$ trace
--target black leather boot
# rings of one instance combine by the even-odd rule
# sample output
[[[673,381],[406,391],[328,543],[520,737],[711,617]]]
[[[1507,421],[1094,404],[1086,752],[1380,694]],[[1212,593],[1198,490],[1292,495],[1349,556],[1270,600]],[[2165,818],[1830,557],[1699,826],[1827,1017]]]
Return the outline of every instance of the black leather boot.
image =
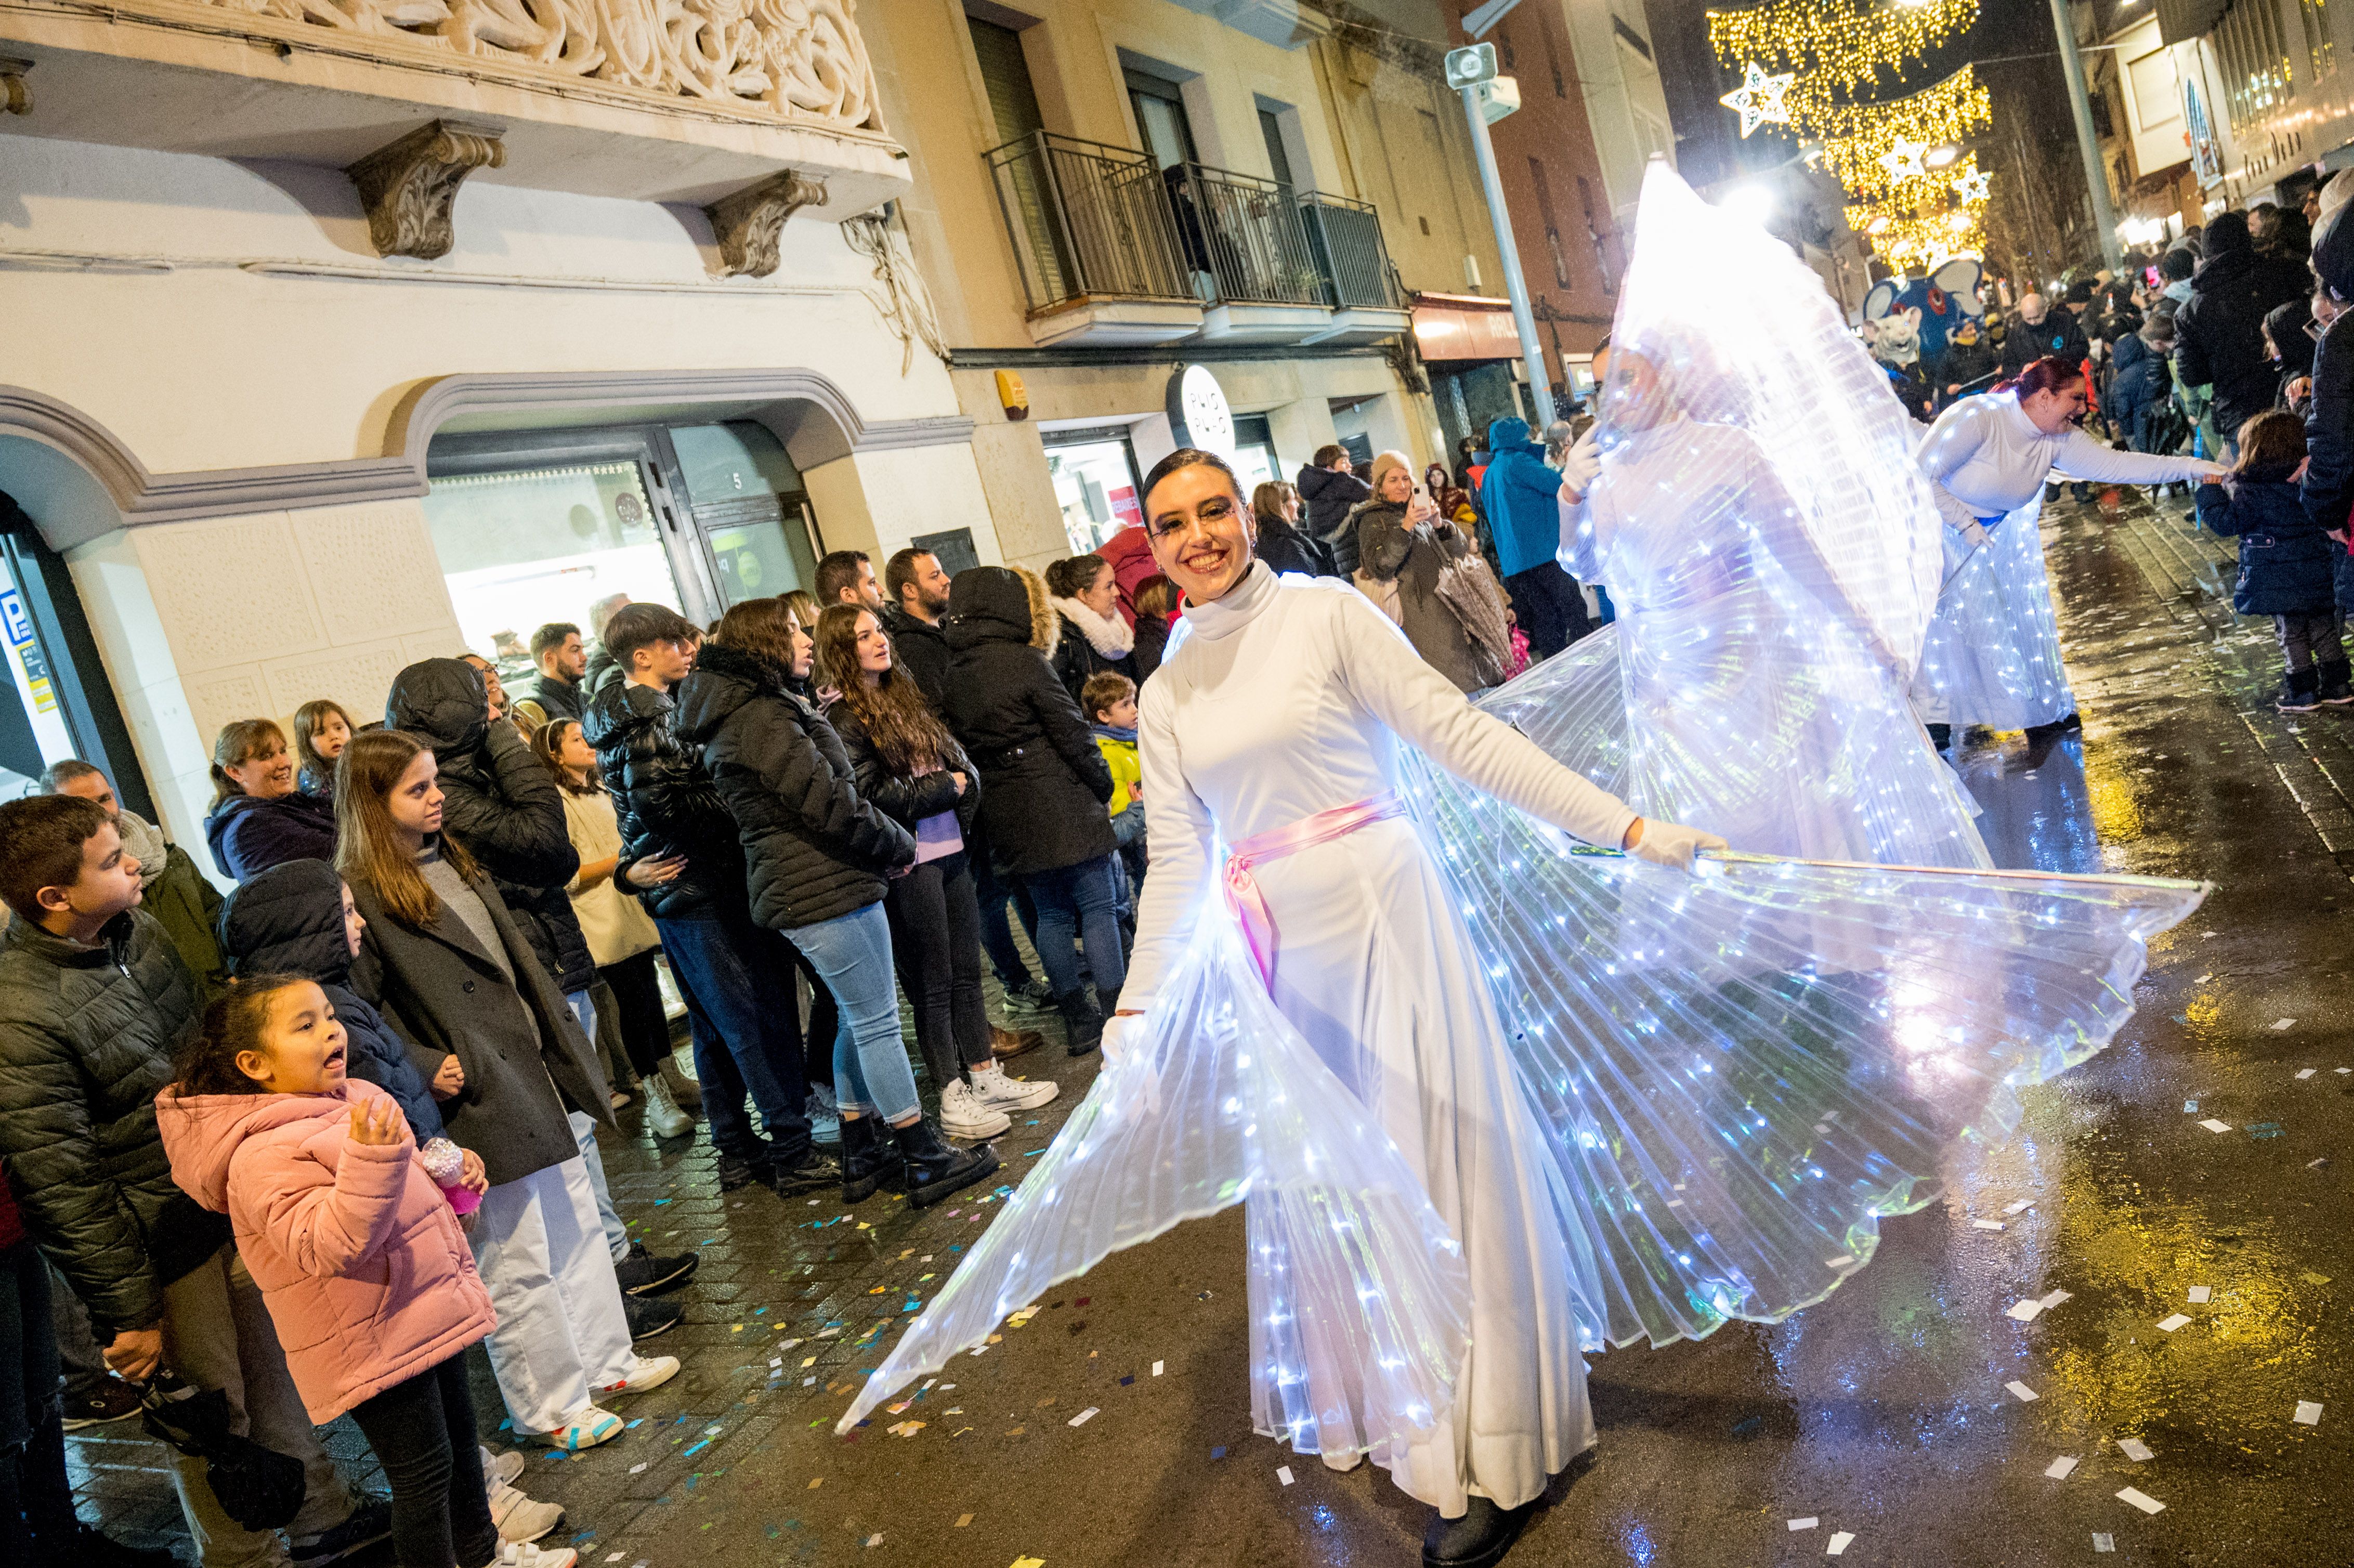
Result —
[[[904,1165],[908,1200],[914,1207],[927,1207],[996,1172],[1000,1164],[992,1147],[985,1143],[972,1150],[960,1150],[946,1142],[928,1118],[920,1118],[907,1126],[890,1128],[890,1137]]]
[[[870,1115],[855,1118],[843,1117],[840,1155],[843,1203],[852,1205],[871,1196],[879,1189],[903,1192],[905,1185],[904,1163],[898,1149],[879,1119]]]
[[[1534,1511],[1535,1502],[1512,1510],[1501,1509],[1486,1498],[1473,1497],[1464,1516],[1452,1520],[1435,1515],[1426,1533],[1422,1555],[1423,1568],[1491,1568],[1500,1563]]]
[[[1083,987],[1055,998],[1055,1004],[1066,1025],[1067,1054],[1076,1057],[1093,1052],[1099,1045],[1104,1022],[1103,1014]]]
[[[1932,723],[1925,726],[1935,750],[1944,752],[1949,749],[1952,738],[1950,725]]]

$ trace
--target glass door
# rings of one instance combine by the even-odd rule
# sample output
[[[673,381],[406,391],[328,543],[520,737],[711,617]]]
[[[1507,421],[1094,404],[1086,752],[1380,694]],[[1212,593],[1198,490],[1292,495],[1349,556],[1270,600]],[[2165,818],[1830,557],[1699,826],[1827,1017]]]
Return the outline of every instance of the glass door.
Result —
[[[1073,556],[1091,553],[1127,525],[1142,525],[1140,483],[1126,427],[1116,426],[1090,430],[1047,433],[1045,455]]]

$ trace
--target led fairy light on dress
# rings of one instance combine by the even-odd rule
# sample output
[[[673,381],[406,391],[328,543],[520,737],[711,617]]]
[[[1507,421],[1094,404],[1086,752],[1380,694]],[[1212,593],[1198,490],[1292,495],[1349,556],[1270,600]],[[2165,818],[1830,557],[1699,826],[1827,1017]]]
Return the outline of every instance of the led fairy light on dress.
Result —
[[[1810,270],[1770,235],[1697,197],[1662,164],[1649,172],[1601,404],[1600,470],[1582,504],[1564,514],[1565,556],[1610,586],[1619,622],[1482,701],[1555,756],[1648,814],[1702,826],[1750,851],[1815,858],[1968,867],[1990,864],[1973,822],[1977,810],[1924,738],[1904,695],[1944,568],[1935,494],[1910,460],[1914,428]]]

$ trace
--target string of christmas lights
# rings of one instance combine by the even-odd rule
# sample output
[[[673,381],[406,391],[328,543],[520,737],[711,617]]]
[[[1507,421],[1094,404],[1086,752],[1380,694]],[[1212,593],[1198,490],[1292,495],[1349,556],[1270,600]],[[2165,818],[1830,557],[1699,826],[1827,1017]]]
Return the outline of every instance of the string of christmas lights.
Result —
[[[1850,222],[1892,263],[1932,265],[1980,246],[1988,177],[1969,157],[1940,169],[1930,164],[1934,151],[1959,143],[1991,121],[1990,98],[1969,67],[1901,98],[1873,98],[1870,93],[1905,82],[1927,51],[1967,30],[1978,18],[1978,0],[1770,0],[1747,9],[1709,12],[1710,41],[1722,62],[1744,70],[1743,85],[1720,101],[1740,116],[1744,138],[1768,122],[1821,148],[1821,162],[1850,196]]]
[[[1898,0],[1893,6],[1868,0],[1771,0],[1744,9],[1708,12],[1711,41],[1723,63],[1737,69],[1755,60],[1768,69],[1799,72],[1802,79],[1819,79],[1827,90],[1850,92],[1901,83],[1927,51],[1966,31],[1978,17],[1978,0]]]

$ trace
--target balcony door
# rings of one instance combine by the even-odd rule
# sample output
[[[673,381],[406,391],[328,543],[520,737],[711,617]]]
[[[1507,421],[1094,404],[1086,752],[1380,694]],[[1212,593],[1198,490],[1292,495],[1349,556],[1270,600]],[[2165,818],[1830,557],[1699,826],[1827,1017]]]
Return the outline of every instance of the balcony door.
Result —
[[[1178,83],[1129,68],[1124,73],[1143,147],[1161,169],[1200,161]]]

